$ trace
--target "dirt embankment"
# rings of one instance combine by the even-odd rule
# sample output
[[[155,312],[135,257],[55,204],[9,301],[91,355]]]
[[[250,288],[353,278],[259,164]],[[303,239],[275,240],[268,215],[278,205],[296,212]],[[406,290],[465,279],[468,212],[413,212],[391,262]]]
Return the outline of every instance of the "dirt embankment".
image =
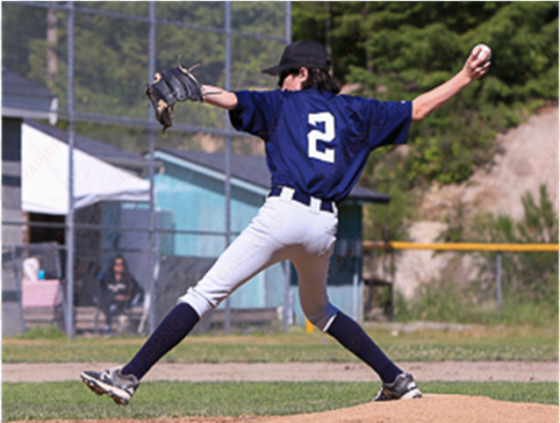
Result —
[[[424,195],[419,209],[421,220],[412,224],[409,230],[410,241],[422,243],[434,242],[447,227],[446,216],[456,216],[461,206],[461,220],[466,224],[476,213],[487,212],[506,215],[515,220],[523,219],[524,212],[520,196],[529,191],[538,203],[540,185],[544,184],[556,211],[558,211],[558,107],[542,109],[518,127],[498,136],[495,141],[497,153],[492,164],[485,168],[480,168],[465,183],[442,186],[435,184]],[[396,288],[408,298],[412,297],[416,289],[420,284],[439,279],[443,270],[455,254],[449,253],[434,255],[432,251],[420,251],[411,250],[402,252],[397,260]],[[460,272],[454,277],[460,283],[468,281],[477,276],[477,268],[469,257],[465,256],[462,260]]]
[[[434,185],[424,197],[421,209],[423,219],[440,221],[448,214],[453,212],[461,201],[464,205],[466,219],[481,211],[510,216],[513,220],[520,220],[524,214],[521,198],[522,193],[530,192],[536,201],[539,197],[539,185],[544,184],[553,203],[558,211],[558,108],[545,108],[514,129],[498,136],[495,141],[497,152],[491,167],[478,169],[466,182],[459,184],[452,184],[441,187]]]

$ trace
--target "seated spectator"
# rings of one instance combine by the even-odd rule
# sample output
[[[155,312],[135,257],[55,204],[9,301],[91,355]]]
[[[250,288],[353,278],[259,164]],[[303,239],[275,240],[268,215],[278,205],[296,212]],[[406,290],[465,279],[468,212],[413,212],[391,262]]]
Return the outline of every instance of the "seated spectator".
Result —
[[[126,263],[123,257],[119,255],[114,259],[112,267],[108,273],[100,280],[101,288],[101,300],[99,305],[106,317],[106,325],[103,331],[110,331],[112,322],[112,318],[123,314],[129,307],[142,303],[143,291],[127,268]]]

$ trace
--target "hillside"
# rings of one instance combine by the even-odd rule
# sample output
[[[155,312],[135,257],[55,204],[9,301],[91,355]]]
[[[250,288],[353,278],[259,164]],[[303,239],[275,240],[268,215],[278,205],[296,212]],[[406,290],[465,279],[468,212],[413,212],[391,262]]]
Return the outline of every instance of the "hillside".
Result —
[[[525,192],[530,191],[535,199],[539,198],[538,187],[544,183],[558,212],[558,107],[542,109],[516,128],[498,136],[495,141],[498,151],[490,167],[478,169],[465,183],[442,186],[434,185],[424,196],[420,208],[421,220],[413,223],[409,229],[410,242],[433,242],[447,228],[446,217],[455,216],[461,204],[462,222],[467,222],[476,214],[482,212],[501,213],[518,221],[524,214],[520,196]],[[403,251],[397,259],[396,289],[409,298],[420,284],[440,277],[442,271],[448,264],[454,253],[448,253],[436,255],[431,251]],[[455,274],[458,283],[465,283],[476,275],[476,269],[469,257],[465,256]]]
[[[485,211],[504,214],[518,220],[524,215],[520,195],[528,190],[538,199],[538,185],[545,184],[553,202],[557,207],[558,199],[558,107],[543,109],[518,127],[498,136],[495,142],[498,151],[490,167],[479,169],[463,184],[452,184],[441,187],[436,185],[425,195],[421,210],[422,217],[427,220],[438,220],[454,210],[461,201],[464,205],[467,217],[476,212]]]

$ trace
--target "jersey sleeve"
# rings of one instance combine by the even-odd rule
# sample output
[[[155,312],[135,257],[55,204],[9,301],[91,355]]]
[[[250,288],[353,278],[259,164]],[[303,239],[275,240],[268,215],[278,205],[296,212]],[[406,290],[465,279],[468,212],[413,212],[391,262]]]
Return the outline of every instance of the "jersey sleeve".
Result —
[[[374,149],[385,145],[398,144],[406,144],[409,129],[412,118],[412,102],[408,101],[397,102],[393,101],[384,102],[374,99],[366,101],[365,120],[365,126],[364,131],[365,137],[371,149]]]
[[[274,116],[275,104],[274,97],[271,92],[239,91],[234,94],[236,94],[238,103],[234,109],[229,111],[230,120],[233,127],[237,130],[251,134],[259,137],[268,142],[271,135],[271,128],[273,125],[271,122],[271,116]]]

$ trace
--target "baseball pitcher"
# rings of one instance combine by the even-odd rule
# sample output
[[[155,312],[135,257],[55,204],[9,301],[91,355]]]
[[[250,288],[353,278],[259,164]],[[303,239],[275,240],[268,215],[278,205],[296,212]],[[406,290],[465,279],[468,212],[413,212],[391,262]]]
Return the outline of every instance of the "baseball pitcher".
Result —
[[[175,103],[186,100],[201,101],[228,110],[232,124],[236,129],[258,136],[265,142],[267,163],[272,179],[271,189],[264,204],[248,226],[227,248],[204,277],[184,294],[134,357],[125,366],[98,372],[86,371],[81,374],[82,379],[97,395],[107,394],[118,404],[127,405],[143,377],[155,363],[184,338],[198,321],[244,283],[268,267],[283,260],[290,260],[297,270],[301,305],[307,319],[362,360],[378,374],[384,383],[373,399],[377,401],[417,398],[422,396],[411,374],[403,371],[390,360],[356,322],[336,308],[327,297],[327,276],[338,224],[337,204],[345,199],[360,177],[371,151],[381,146],[406,143],[411,122],[423,119],[439,108],[473,81],[485,74],[490,66],[489,55],[480,55],[481,47],[475,48],[459,73],[445,83],[411,101],[382,101],[338,94],[340,90],[330,72],[332,61],[324,47],[314,41],[299,41],[286,46],[278,65],[262,71],[278,77],[279,89],[265,92],[246,91],[230,92],[214,87],[200,84],[190,71],[180,66],[157,75],[147,93],[164,129],[172,125],[172,111]]]

